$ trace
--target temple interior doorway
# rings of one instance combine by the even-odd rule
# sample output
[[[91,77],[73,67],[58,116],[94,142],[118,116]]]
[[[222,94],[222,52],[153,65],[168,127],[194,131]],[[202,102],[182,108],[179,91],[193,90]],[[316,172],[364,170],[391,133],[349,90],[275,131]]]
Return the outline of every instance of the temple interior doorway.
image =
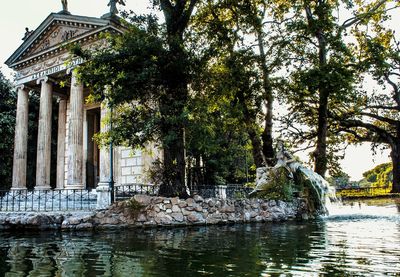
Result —
[[[87,127],[87,149],[86,172],[86,189],[92,189],[96,187],[99,181],[99,157],[100,151],[98,145],[94,139],[95,134],[100,131],[100,108],[95,108],[86,111]]]

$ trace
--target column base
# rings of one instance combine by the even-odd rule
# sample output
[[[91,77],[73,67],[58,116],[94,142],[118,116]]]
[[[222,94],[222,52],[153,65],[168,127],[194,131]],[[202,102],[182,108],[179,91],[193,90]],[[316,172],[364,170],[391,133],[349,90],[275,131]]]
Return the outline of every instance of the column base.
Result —
[[[63,190],[64,189],[77,189],[81,190],[85,189],[85,186],[82,184],[73,184],[69,185],[64,186]]]
[[[53,189],[49,186],[36,186],[35,185],[34,190],[50,190]]]
[[[25,188],[21,187],[22,188],[16,187],[11,187],[10,189],[11,191],[22,190],[27,190],[26,186]]]

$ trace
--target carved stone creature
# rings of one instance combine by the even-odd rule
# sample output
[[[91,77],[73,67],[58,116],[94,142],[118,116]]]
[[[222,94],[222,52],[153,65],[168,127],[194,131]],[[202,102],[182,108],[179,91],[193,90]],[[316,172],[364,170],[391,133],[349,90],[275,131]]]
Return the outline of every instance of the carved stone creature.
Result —
[[[256,175],[256,187],[250,194],[250,196],[262,196],[266,192],[273,193],[277,186],[284,185],[291,186],[294,190],[294,187],[305,190],[309,190],[308,197],[313,197],[310,200],[314,202],[315,209],[322,214],[327,214],[327,210],[325,206],[327,199],[326,195],[333,200],[335,200],[335,193],[326,181],[319,175],[313,171],[305,167],[292,156],[284,147],[283,142],[279,141],[277,145],[277,155],[276,153],[277,162],[274,167],[265,167],[257,168]]]
[[[63,9],[63,11],[67,12],[68,10],[68,4],[67,0],[61,0]]]
[[[117,14],[118,14],[118,10],[116,5],[119,4],[123,5],[124,7],[125,5],[125,4],[124,0],[110,0],[108,4],[108,5],[110,8],[110,13],[114,15]]]
[[[29,29],[27,26],[25,29],[25,33],[23,38],[22,39],[22,40],[26,40],[33,32],[33,30],[29,30]]]

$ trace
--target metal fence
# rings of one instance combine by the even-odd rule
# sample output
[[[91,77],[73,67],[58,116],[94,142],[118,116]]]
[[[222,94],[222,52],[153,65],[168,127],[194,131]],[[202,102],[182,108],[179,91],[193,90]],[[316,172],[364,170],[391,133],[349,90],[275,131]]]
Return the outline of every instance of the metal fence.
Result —
[[[37,212],[60,211],[82,211],[95,210],[97,205],[97,195],[95,190],[91,191],[83,189],[56,189],[52,190],[20,190],[0,191],[0,212]],[[232,184],[222,186],[197,186],[189,191],[191,195],[197,194],[205,198],[217,197],[222,198],[231,198],[235,199],[242,198],[247,198],[252,189],[242,185]],[[140,184],[130,184],[126,185],[114,186],[114,197],[115,201],[122,201],[130,198],[138,194],[142,194],[152,196],[157,196],[159,191],[159,186]]]
[[[137,194],[142,194],[147,195],[154,196],[158,195],[158,191],[159,187],[154,185],[136,184],[130,184],[126,185],[119,185],[114,187],[114,192],[115,198],[114,196],[115,201],[122,201],[130,198]]]
[[[197,186],[191,189],[191,194],[197,194],[205,198],[217,197],[222,198],[238,199],[247,198],[249,194],[249,193],[253,191],[253,188],[247,187],[241,184],[229,184],[220,186],[205,185]]]
[[[90,191],[81,189],[64,189],[62,190],[20,190],[0,191],[0,211],[5,212],[43,211],[67,211],[90,210],[96,209],[97,199],[97,194]]]

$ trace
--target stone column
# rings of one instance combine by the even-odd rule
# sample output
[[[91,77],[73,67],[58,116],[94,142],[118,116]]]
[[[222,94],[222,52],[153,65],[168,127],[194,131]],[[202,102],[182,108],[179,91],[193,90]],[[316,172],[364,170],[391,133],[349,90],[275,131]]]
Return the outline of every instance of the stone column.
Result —
[[[110,172],[110,152],[108,147],[102,146],[100,150],[99,172],[100,182],[97,186],[108,186],[109,184]],[[109,110],[104,102],[101,106],[101,127],[100,132],[102,133],[107,132],[109,127],[108,125],[104,123],[104,120],[107,115],[109,111]]]
[[[57,151],[57,182],[56,180],[57,189],[63,189],[64,187],[65,171],[65,151],[66,129],[66,118],[67,100],[60,97],[59,102],[58,125]]]
[[[38,137],[37,153],[36,176],[36,184],[35,189],[50,189],[50,180],[51,158],[51,139],[52,125],[51,127],[52,119],[51,121],[52,113],[52,83],[46,77],[37,81],[41,83],[40,104],[39,116]]]
[[[96,188],[97,194],[97,209],[104,209],[108,207],[111,203],[111,191],[109,187],[110,171],[110,152],[108,147],[102,146],[100,150],[99,173],[100,182],[98,184]],[[104,123],[104,120],[107,115],[109,111],[106,104],[102,102],[101,109],[101,127],[100,131],[105,132],[109,129],[108,125]]]
[[[71,189],[83,189],[84,185],[82,176],[83,156],[83,85],[78,79],[75,71],[73,69],[72,74],[70,96],[70,117],[69,122],[68,143],[69,141],[68,150],[68,167],[67,184],[66,188]]]
[[[29,90],[24,86],[20,86],[17,89],[18,96],[17,105],[14,147],[13,170],[12,185],[12,189],[26,189],[27,156],[28,129],[28,96]]]
[[[88,128],[87,115],[87,111],[88,110],[84,109],[83,114],[83,152],[82,175],[82,180],[84,180],[83,183],[87,184],[87,171],[88,151]]]

